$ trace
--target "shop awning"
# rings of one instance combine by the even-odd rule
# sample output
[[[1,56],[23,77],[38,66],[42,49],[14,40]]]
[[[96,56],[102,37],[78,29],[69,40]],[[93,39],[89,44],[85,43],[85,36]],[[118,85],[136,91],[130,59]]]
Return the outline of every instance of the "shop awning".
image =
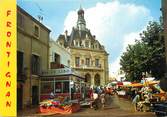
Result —
[[[123,86],[123,82],[117,82],[118,87],[119,86]]]

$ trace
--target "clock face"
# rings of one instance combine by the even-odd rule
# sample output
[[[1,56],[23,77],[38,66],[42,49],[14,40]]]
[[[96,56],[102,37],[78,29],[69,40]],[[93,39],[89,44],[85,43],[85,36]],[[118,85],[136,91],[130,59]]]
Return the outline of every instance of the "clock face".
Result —
[[[163,91],[167,91],[167,78],[164,78],[160,80],[160,86]]]

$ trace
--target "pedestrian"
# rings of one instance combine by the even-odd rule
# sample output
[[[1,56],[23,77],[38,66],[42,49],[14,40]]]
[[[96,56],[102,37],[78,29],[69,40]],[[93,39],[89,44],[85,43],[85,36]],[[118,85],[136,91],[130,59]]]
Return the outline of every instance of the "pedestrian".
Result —
[[[91,87],[88,91],[89,98],[92,99],[93,99],[93,89]]]
[[[55,95],[53,91],[51,91],[50,95],[50,99],[54,99],[55,97]]]
[[[90,108],[93,108],[92,104],[94,100],[93,97],[93,89],[91,87],[88,92],[88,93],[90,100]]]
[[[103,92],[100,96],[101,98],[102,108],[104,108],[105,102],[105,94]]]
[[[94,93],[94,103],[93,101],[92,105],[95,110],[101,109],[103,106],[102,102],[102,98],[101,98],[100,94]]]
[[[133,99],[132,104],[134,104],[135,111],[139,110],[137,108],[138,105],[137,105],[140,100],[140,96],[136,90],[135,92],[135,97]]]
[[[74,94],[75,90],[74,87],[71,87],[71,100],[75,99],[74,98]]]

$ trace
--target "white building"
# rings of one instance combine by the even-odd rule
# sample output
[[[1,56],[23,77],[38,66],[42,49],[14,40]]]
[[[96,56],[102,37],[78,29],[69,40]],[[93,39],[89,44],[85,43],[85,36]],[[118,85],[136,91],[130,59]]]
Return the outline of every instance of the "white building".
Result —
[[[54,64],[55,65],[61,65],[62,64],[66,66],[70,67],[70,63],[71,59],[70,61],[71,56],[69,50],[66,48],[65,48],[58,44],[53,40],[52,39],[49,43],[50,49],[50,55],[49,59],[50,67],[51,68],[53,62]],[[60,68],[58,66],[55,68]]]
[[[118,70],[117,74],[116,75],[116,80],[119,81],[123,81],[127,78],[125,78],[125,74],[123,70]]]

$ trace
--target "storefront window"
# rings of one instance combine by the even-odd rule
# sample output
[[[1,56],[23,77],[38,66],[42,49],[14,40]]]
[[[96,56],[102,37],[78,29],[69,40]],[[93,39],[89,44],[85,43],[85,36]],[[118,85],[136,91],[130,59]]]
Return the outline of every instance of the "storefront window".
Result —
[[[68,82],[63,82],[63,93],[68,93],[69,91],[69,82],[67,81]]]
[[[53,91],[54,91],[54,83],[52,82],[41,82],[41,94],[48,94]]]
[[[76,83],[74,86],[75,90],[75,93],[80,93],[80,85]]]
[[[62,83],[60,82],[56,82],[55,85],[55,93],[62,93]]]

